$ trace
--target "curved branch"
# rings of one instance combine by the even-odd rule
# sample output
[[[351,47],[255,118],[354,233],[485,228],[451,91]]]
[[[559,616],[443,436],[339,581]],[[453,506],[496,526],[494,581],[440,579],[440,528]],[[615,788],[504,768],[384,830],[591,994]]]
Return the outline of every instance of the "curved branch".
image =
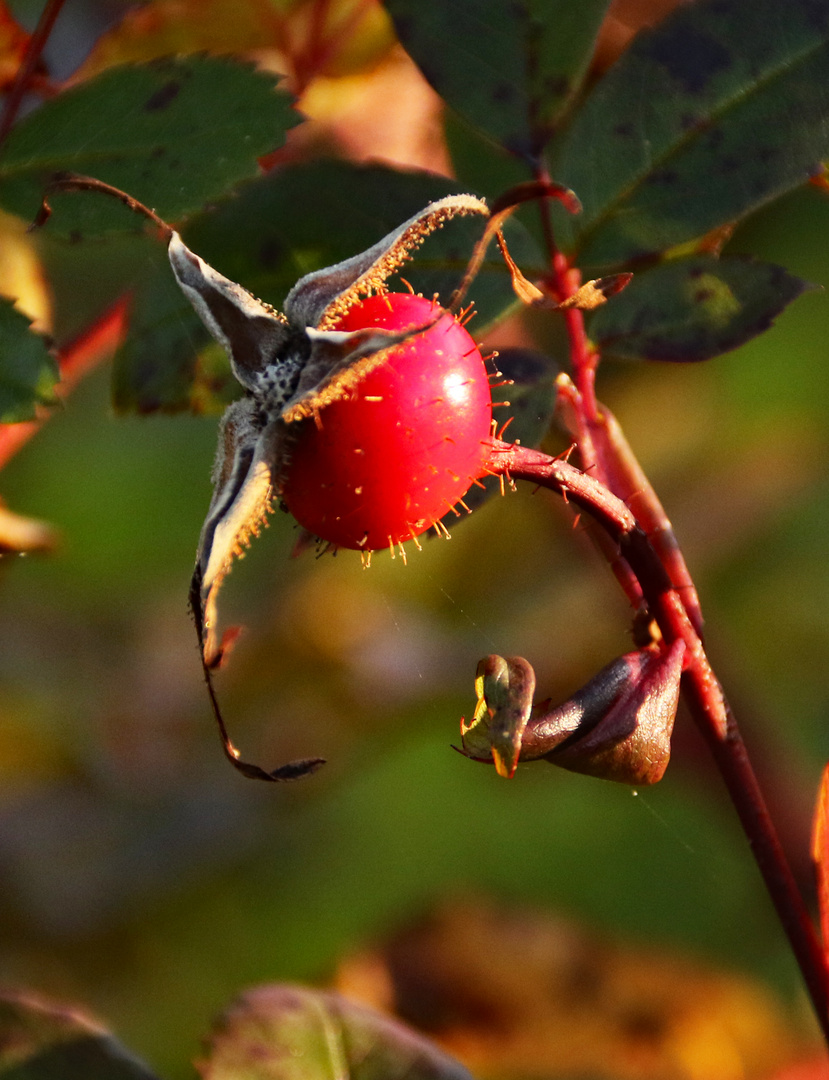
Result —
[[[709,746],[728,789],[761,874],[801,970],[825,1036],[829,1042],[829,975],[823,949],[778,837],[735,720],[682,599],[646,535],[627,506],[598,481],[560,459],[527,448],[492,440],[488,464],[493,473],[527,481],[554,491],[590,515],[614,541],[639,580],[651,614],[655,618],[668,645],[679,639],[686,643],[686,659],[682,688],[691,713]]]

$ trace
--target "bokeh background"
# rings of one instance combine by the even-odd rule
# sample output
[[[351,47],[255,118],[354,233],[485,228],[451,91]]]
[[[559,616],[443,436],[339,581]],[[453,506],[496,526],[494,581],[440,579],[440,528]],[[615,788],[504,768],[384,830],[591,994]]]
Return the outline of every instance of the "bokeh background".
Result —
[[[534,664],[543,693],[563,698],[629,645],[628,612],[609,572],[558,501],[525,488],[496,499],[403,563],[378,555],[367,573],[355,555],[293,557],[294,523],[281,513],[229,579],[224,591],[225,619],[247,627],[217,685],[236,741],[250,759],[265,764],[313,754],[329,759],[326,768],[305,783],[271,788],[245,782],[224,763],[208,709],[186,599],[195,546],[209,499],[217,417],[115,417],[109,405],[109,370],[105,363],[89,376],[0,476],[1,497],[17,512],[48,520],[60,530],[61,544],[51,556],[6,557],[0,566],[0,981],[87,1005],[169,1080],[188,1075],[210,1020],[242,987],[267,980],[378,982],[376,947],[438,907],[483,919],[493,904],[557,920],[590,936],[598,972],[618,948],[658,958],[756,978],[796,1043],[814,1038],[798,976],[722,787],[686,716],[679,716],[672,767],[657,789],[634,791],[539,765],[521,767],[509,782],[453,753],[460,716],[472,710],[475,664],[487,652],[524,655]],[[616,413],[668,510],[701,594],[711,656],[731,698],[799,878],[810,888],[810,811],[829,746],[829,589],[827,583],[829,401],[829,198],[811,188],[782,199],[744,224],[727,247],[777,262],[821,287],[803,296],[760,339],[705,365],[606,366],[599,394]],[[306,104],[320,144],[349,156],[451,168],[435,102],[391,39],[356,69],[311,88]],[[127,6],[69,3],[56,30],[52,58],[69,72]],[[384,81],[412,105],[357,124],[359,93]],[[558,339],[537,319],[512,322],[491,339],[558,348]],[[73,330],[73,297],[62,296],[55,329]],[[31,25],[40,5],[11,5]],[[79,280],[78,306],[94,284]],[[646,15],[630,4],[619,19]],[[539,1001],[550,990],[536,973]]]

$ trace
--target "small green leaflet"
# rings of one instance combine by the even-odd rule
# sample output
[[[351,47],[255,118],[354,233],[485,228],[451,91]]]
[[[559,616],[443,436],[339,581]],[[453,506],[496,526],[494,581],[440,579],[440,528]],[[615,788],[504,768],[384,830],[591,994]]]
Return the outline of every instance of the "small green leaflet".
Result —
[[[31,321],[17,310],[11,300],[0,296],[0,423],[10,423],[34,419],[36,405],[54,403],[52,389],[59,377],[57,364],[44,338],[31,330]]]

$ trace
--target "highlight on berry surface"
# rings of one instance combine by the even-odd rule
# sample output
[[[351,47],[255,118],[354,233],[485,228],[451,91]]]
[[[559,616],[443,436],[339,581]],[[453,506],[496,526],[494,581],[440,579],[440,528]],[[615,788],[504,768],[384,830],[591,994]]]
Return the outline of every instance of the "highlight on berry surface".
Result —
[[[428,329],[387,351],[383,362],[365,375],[349,396],[332,402],[316,417],[301,421],[290,445],[281,496],[286,507],[307,530],[333,546],[370,551],[400,545],[426,531],[458,503],[483,470],[492,415],[489,381],[483,358],[468,331],[434,302],[417,295],[395,294],[375,295],[351,307],[336,326],[349,333],[371,326],[394,332],[435,321]]]

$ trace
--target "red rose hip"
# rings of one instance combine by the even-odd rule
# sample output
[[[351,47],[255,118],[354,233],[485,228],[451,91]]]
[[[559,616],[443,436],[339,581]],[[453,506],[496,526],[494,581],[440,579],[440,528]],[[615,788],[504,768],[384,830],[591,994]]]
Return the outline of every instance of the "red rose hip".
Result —
[[[466,330],[447,313],[432,328],[388,351],[386,359],[359,382],[348,397],[332,402],[319,412],[319,426],[313,419],[300,422],[280,496],[300,525],[334,546],[368,551],[403,543],[430,528],[457,503],[484,469],[491,424],[491,393],[482,355]],[[349,331],[370,327],[396,331],[427,322],[439,309],[433,301],[409,294],[376,295],[354,305],[333,329]]]

